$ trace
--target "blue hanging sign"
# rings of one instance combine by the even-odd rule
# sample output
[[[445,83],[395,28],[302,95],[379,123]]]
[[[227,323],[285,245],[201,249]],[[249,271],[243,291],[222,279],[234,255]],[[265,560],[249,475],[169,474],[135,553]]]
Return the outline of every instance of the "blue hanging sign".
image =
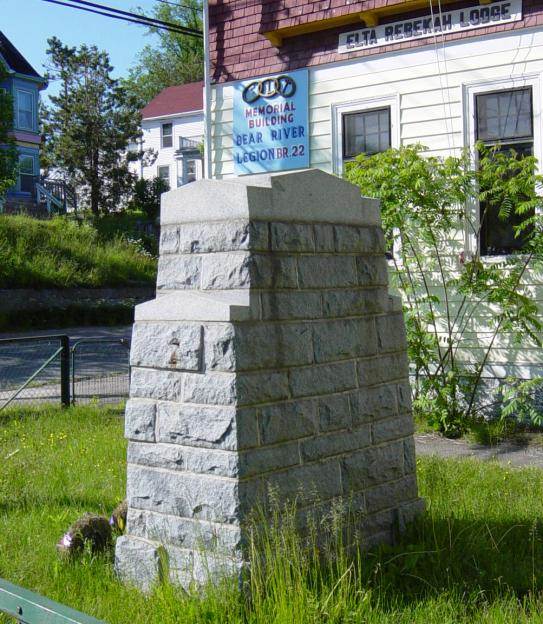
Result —
[[[305,168],[309,167],[308,112],[308,70],[300,70],[285,74],[249,80],[236,84],[234,95],[233,130],[233,155],[236,175]]]

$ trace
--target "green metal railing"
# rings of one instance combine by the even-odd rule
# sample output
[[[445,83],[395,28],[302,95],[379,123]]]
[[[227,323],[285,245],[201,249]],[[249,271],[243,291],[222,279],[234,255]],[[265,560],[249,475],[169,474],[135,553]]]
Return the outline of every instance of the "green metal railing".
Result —
[[[61,604],[48,599],[35,593],[4,580],[0,578],[0,614],[4,613],[23,624],[106,624],[105,622],[84,614]]]
[[[18,398],[22,391],[29,387],[39,376],[45,370],[58,359],[60,371],[60,400],[63,406],[70,406],[70,343],[68,335],[55,334],[51,335],[27,337],[1,339],[0,343],[12,345],[15,352],[23,345],[30,345],[39,344],[52,345],[49,349],[53,349],[56,342],[57,347],[53,352],[49,351],[44,357],[44,360],[32,374],[26,375],[21,381],[4,400],[0,402],[0,410],[5,408]]]
[[[37,404],[60,402],[63,406],[96,400],[103,402],[118,402],[128,396],[130,371],[129,360],[130,341],[123,338],[91,337],[77,340],[72,345],[68,335],[54,334],[48,335],[0,339],[0,412],[10,405]]]

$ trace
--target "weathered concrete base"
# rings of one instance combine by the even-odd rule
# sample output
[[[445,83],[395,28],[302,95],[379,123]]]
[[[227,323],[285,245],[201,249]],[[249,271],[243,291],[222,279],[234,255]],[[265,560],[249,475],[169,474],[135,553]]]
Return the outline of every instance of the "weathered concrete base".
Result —
[[[126,535],[117,542],[116,567],[122,578],[148,589],[161,573],[184,585],[239,572],[246,558],[247,527],[256,508],[265,517],[279,504],[293,504],[302,529],[312,515],[321,518],[339,505],[347,506],[352,532],[363,547],[390,540],[422,508],[417,493],[411,405],[404,324],[399,300],[389,296],[386,258],[377,202],[360,198],[357,188],[317,170],[220,182],[202,181],[166,194],[163,205],[157,299],[137,307],[131,353],[132,374],[130,396],[126,411],[126,435],[129,439],[127,493],[129,505]]]

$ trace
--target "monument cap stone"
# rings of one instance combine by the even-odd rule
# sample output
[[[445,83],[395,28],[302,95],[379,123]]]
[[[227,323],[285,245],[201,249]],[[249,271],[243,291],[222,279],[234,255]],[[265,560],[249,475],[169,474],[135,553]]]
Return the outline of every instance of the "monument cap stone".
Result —
[[[295,172],[262,174],[222,180],[200,180],[163,194],[161,217],[161,225],[194,222],[204,222],[243,219],[248,221],[253,220],[306,223],[320,223],[362,225],[380,225],[379,200],[361,197],[358,189],[350,183],[317,169]]]

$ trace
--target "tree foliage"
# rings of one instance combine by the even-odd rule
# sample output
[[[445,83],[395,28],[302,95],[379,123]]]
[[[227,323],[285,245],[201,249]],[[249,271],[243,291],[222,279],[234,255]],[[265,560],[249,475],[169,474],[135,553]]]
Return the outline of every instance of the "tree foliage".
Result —
[[[17,156],[14,141],[10,134],[13,128],[14,112],[12,95],[5,90],[0,90],[0,144],[2,147],[0,149],[0,203],[5,195],[6,191],[16,183],[16,174]],[[8,76],[7,69],[0,58],[0,84]]]
[[[118,208],[133,187],[134,177],[129,170],[129,159],[138,157],[127,150],[128,144],[137,140],[140,136],[138,106],[134,97],[126,93],[119,81],[113,78],[108,54],[94,46],[83,45],[78,48],[65,46],[57,37],[48,40],[49,47],[47,51],[50,65],[49,78],[60,81],[59,95],[50,95],[50,105],[43,107],[43,130],[46,137],[44,165],[62,172],[65,178],[77,188],[78,193],[94,214],[105,213]]]
[[[166,87],[198,81],[203,79],[204,62],[203,57],[203,39],[154,28],[148,30],[158,38],[158,46],[146,45],[140,53],[137,64],[131,69],[125,83],[127,90],[138,98],[142,106],[146,104]],[[182,0],[178,5],[157,3],[151,12],[152,17],[190,28],[202,30],[201,14],[202,4],[200,0]]]
[[[393,246],[394,283],[402,295],[408,334],[408,352],[415,384],[415,408],[434,426],[449,434],[459,434],[473,423],[493,413],[494,404],[485,404],[492,364],[498,348],[507,348],[529,340],[535,345],[541,345],[541,326],[537,306],[529,293],[529,273],[538,270],[543,258],[542,197],[543,177],[536,173],[536,160],[530,156],[520,157],[512,151],[476,146],[476,156],[466,151],[455,157],[441,158],[424,155],[425,148],[416,144],[370,156],[360,155],[348,168],[346,178],[360,187],[362,194],[380,198],[384,230]],[[489,260],[481,255],[480,236],[482,219],[476,217],[480,204],[485,211],[494,210],[505,220],[516,214],[515,235],[524,239],[522,252]],[[499,394],[507,399],[502,408],[502,417],[510,417],[517,398],[526,393],[526,384],[506,378],[501,380]],[[531,391],[542,382],[535,381],[530,384]],[[534,411],[522,410],[533,415]]]
[[[156,219],[160,213],[160,207],[161,195],[165,192],[169,190],[169,184],[159,176],[152,179],[139,179],[134,186],[134,190],[130,205],[133,210],[142,210],[149,219]]]

